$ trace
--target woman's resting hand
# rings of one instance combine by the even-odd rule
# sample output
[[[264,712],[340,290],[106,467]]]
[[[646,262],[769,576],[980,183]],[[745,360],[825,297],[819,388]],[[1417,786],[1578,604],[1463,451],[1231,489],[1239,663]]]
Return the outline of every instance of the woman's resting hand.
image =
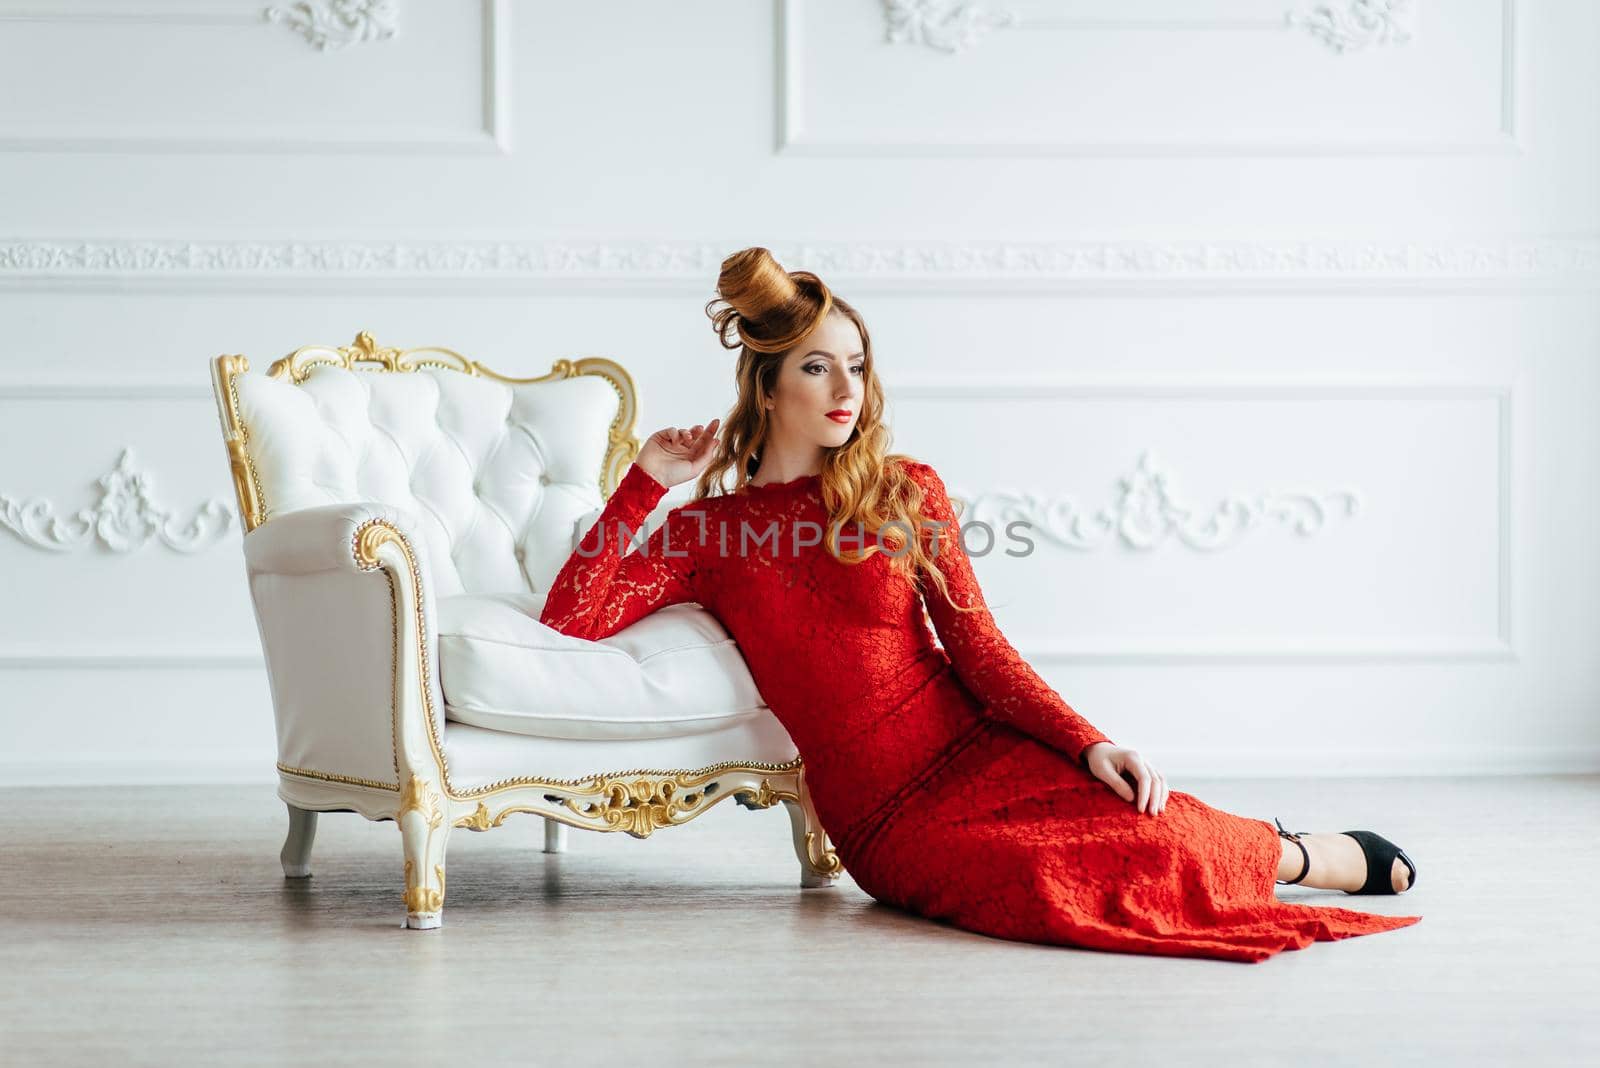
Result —
[[[1163,810],[1170,791],[1163,776],[1133,749],[1119,746],[1109,742],[1099,742],[1088,747],[1084,754],[1087,769],[1097,778],[1104,782],[1121,798],[1134,803],[1137,811],[1157,815]]]

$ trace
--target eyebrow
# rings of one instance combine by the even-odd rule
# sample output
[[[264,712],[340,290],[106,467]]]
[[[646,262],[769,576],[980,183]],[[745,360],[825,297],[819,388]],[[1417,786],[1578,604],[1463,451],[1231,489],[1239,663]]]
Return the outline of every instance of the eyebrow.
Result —
[[[829,352],[822,350],[814,350],[806,354],[806,358],[813,356],[822,356],[831,360],[836,358]],[[846,358],[851,359],[864,358],[864,352],[859,352]]]

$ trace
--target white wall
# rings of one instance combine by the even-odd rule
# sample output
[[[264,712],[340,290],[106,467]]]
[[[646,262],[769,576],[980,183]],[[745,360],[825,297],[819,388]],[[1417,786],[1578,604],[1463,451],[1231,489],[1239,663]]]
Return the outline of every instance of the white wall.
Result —
[[[394,0],[375,38],[317,49],[292,26],[262,19],[267,0],[0,0],[0,750],[0,783],[272,780],[271,711],[234,524],[187,553],[139,533],[50,550],[15,530],[94,507],[121,454],[180,528],[209,500],[235,510],[205,372],[218,352],[246,353],[258,367],[304,343],[347,343],[363,328],[388,345],[446,344],[505,372],[542,373],[557,358],[604,353],[631,369],[643,395],[642,431],[709,420],[728,404],[731,362],[702,314],[724,254],[755,242],[823,275],[866,314],[893,404],[897,447],[927,459],[982,510],[1016,508],[1039,524],[1034,554],[977,563],[1007,635],[1082,714],[1177,777],[1197,773],[1506,772],[1600,769],[1600,570],[1597,566],[1600,366],[1600,6],[1586,0],[1413,0],[1374,33],[1340,37],[1314,15],[1385,8],[1384,0],[1004,0],[968,9],[1017,16],[948,53],[878,0],[612,0],[608,3]]]

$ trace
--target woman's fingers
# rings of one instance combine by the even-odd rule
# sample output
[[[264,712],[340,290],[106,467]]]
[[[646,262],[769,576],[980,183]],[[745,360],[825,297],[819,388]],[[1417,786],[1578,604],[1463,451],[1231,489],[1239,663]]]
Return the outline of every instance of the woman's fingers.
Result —
[[[693,456],[694,460],[699,460],[709,453],[716,443],[716,429],[719,421],[714,419],[711,424],[707,426],[697,440]]]
[[[720,423],[720,417],[715,419],[709,424],[697,424],[690,428],[668,427],[660,431],[660,438],[663,444],[683,449],[698,448],[704,443],[714,440],[716,430]]]
[[[1120,798],[1133,804],[1137,812],[1155,815],[1164,810],[1170,791],[1163,776],[1133,750],[1113,754],[1114,763],[1110,770],[1116,775],[1102,779]],[[1101,770],[1091,764],[1092,771],[1099,777]]]
[[[1138,781],[1138,788],[1135,804],[1137,811],[1144,812],[1148,809],[1152,785],[1150,773],[1141,760],[1135,757],[1129,762],[1135,770],[1135,774]]]
[[[1134,806],[1136,811],[1143,811],[1148,789],[1148,776],[1136,751],[1127,750],[1123,757],[1120,777],[1125,783],[1132,780],[1124,798]]]
[[[1140,796],[1138,804],[1138,810],[1156,816],[1164,809],[1169,791],[1163,775],[1141,758],[1137,761],[1140,780]]]
[[[707,424],[698,424],[689,428],[664,426],[648,439],[673,459],[686,460],[693,464],[700,464],[716,444],[716,432],[720,424],[720,417]]]
[[[1120,799],[1131,802],[1136,798],[1133,789],[1129,783],[1122,768],[1113,760],[1107,771],[1109,776],[1100,774],[1102,769],[1096,768],[1095,772]]]

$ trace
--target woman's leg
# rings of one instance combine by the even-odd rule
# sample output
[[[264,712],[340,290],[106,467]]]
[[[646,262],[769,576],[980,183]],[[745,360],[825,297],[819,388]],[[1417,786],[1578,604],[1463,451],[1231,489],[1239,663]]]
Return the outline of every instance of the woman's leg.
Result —
[[[1298,885],[1354,891],[1360,889],[1366,882],[1366,860],[1359,843],[1347,834],[1335,833],[1303,834],[1300,839],[1310,857],[1310,869]],[[1281,839],[1282,852],[1276,877],[1280,880],[1289,880],[1297,877],[1305,864],[1305,857],[1294,841]],[[1396,893],[1409,889],[1410,872],[1397,856],[1392,867],[1391,880]]]

